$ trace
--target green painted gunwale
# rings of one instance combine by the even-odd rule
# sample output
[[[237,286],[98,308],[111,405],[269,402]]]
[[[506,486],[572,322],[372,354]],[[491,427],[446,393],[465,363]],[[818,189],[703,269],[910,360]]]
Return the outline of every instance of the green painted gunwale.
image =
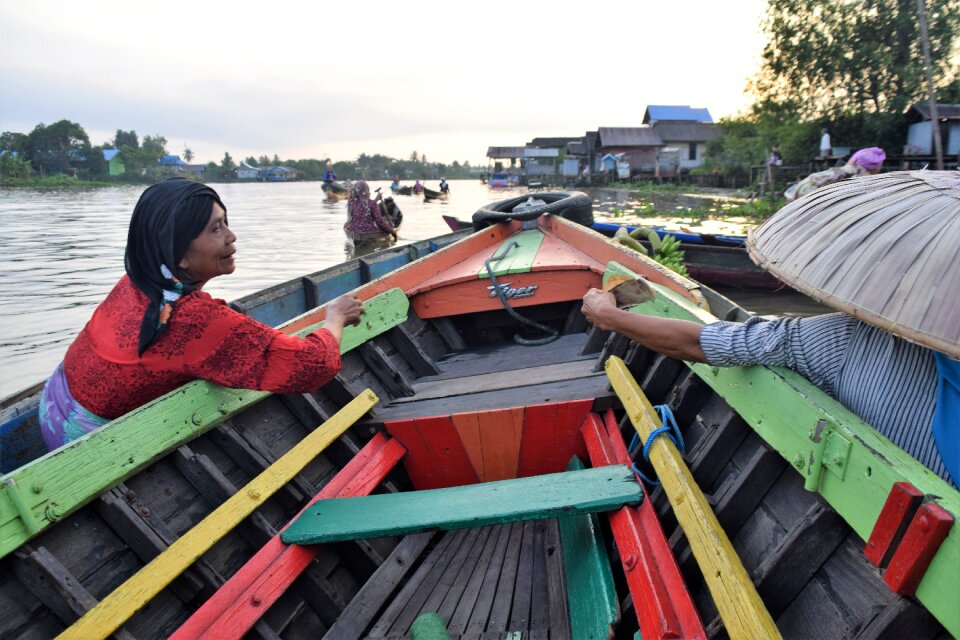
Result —
[[[0,478],[0,558],[112,487],[138,472],[166,453],[215,427],[227,419],[247,409],[271,394],[266,392],[229,389],[197,379],[113,421],[107,425]],[[365,320],[360,326],[344,328],[341,353],[346,353],[364,342],[401,324],[408,318],[409,302],[401,289],[391,289],[364,302]],[[302,337],[321,327],[323,323],[316,323],[294,333]]]

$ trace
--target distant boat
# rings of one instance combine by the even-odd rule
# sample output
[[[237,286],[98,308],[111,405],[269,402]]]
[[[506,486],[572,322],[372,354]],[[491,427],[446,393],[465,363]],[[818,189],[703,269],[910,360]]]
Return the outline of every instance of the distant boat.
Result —
[[[735,247],[745,247],[746,236],[700,233],[669,230],[662,227],[652,227],[661,239],[670,234],[683,243]],[[625,226],[630,233],[638,227],[618,223],[604,222],[595,222],[593,226],[594,230],[611,237],[621,226]]]
[[[435,191],[424,187],[423,190],[424,199],[427,201],[434,200],[447,200],[449,197],[449,191],[443,192],[439,191]]]
[[[487,186],[491,188],[507,188],[511,186],[509,173],[495,173],[490,175],[487,181]]]
[[[399,195],[413,195],[413,187],[408,185],[409,186],[396,186],[398,187],[391,186],[390,188],[393,193]]]
[[[349,241],[356,247],[363,245],[376,245],[379,247],[384,247],[393,244],[396,240],[393,234],[380,231],[374,232],[356,232],[348,229],[345,224],[344,231]],[[381,212],[390,222],[396,231],[398,231],[403,219],[403,214],[391,197],[387,197],[379,204]]]
[[[344,200],[348,198],[349,194],[349,188],[345,183],[339,182],[325,182],[321,188],[326,194],[328,200],[335,201]]]

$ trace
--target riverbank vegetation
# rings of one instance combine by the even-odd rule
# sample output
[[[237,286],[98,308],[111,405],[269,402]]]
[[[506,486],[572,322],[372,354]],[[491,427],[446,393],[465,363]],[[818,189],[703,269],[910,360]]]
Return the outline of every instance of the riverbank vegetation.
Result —
[[[179,155],[170,153],[166,137],[159,135],[139,137],[135,130],[117,130],[114,138],[95,146],[81,124],[66,119],[48,125],[40,123],[29,133],[5,132],[0,135],[0,187],[98,186],[121,183],[149,184],[172,175],[197,176],[211,182],[241,181],[237,174],[238,162],[226,151],[220,163],[191,164],[195,154],[188,147]],[[297,160],[265,156],[245,158],[242,163],[254,168],[285,167],[298,180],[320,180],[329,162],[341,179],[387,179],[398,176],[402,179],[438,179],[442,176],[453,179],[474,177],[469,161],[448,164],[429,161],[425,155],[413,151],[408,159],[397,159],[379,154],[372,155],[362,154],[354,161],[334,161],[330,158]]]
[[[778,144],[785,165],[808,166],[810,159],[818,155],[821,129],[828,128],[833,145],[852,148],[881,147],[890,155],[902,154],[907,138],[907,122],[903,115],[912,104],[929,102],[917,0],[768,0],[763,26],[767,39],[759,71],[747,88],[755,99],[747,114],[719,121],[722,136],[708,143],[704,164],[694,172],[748,178],[751,166],[764,165],[772,144]],[[960,104],[960,0],[925,0],[925,14],[929,34],[930,70],[938,102]]]

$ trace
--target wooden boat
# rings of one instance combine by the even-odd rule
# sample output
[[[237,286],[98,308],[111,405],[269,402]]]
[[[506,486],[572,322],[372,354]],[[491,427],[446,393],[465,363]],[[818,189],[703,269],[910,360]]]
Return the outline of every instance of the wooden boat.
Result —
[[[432,190],[425,187],[423,189],[424,201],[437,200],[447,200],[449,197],[449,191],[444,192]]]
[[[782,289],[785,285],[775,277],[761,268],[752,261],[743,245],[737,246],[711,242],[712,238],[701,237],[699,242],[688,242],[681,240],[680,248],[684,253],[684,264],[693,279],[706,285],[743,287],[752,289],[775,290]],[[603,222],[594,222],[591,228],[611,238],[621,225]],[[453,216],[443,214],[443,218],[452,231],[472,228],[471,223],[460,220]],[[640,240],[641,244],[650,252],[650,243]],[[665,237],[666,233],[661,234],[659,229],[657,234]],[[734,238],[734,236],[725,236],[722,238]]]
[[[785,637],[942,637],[960,632],[957,603],[960,542],[954,530],[937,546],[945,518],[960,513],[960,495],[804,380],[788,371],[760,368],[720,370],[658,356],[619,336],[588,328],[579,310],[586,289],[636,274],[646,278],[658,296],[633,311],[701,320],[747,317],[734,304],[579,225],[550,216],[526,223],[512,222],[392,249],[297,279],[234,302],[234,308],[293,333],[306,333],[324,318],[324,303],[351,289],[365,301],[365,321],[344,333],[342,373],[314,394],[274,396],[193,382],[2,478],[0,485],[0,636],[88,638],[311,637],[406,637],[439,620],[454,637],[594,638],[617,637],[769,637],[778,631]],[[650,414],[641,396],[670,407],[683,435],[691,479],[681,500],[666,498],[674,475],[658,466],[663,487],[648,492],[635,482],[628,447],[635,429],[644,433]],[[3,408],[3,433],[24,429],[37,400],[27,392]],[[717,525],[710,535],[695,535],[685,522],[689,509],[710,504]],[[515,319],[520,314],[556,333],[556,340],[535,345],[545,334]],[[728,564],[700,568],[704,550]],[[653,460],[670,447],[662,437],[653,445]]]
[[[746,240],[745,236],[700,233],[671,230],[661,227],[653,227],[660,238],[671,235],[684,244],[692,244],[714,246],[736,247],[740,248],[744,247]],[[626,226],[629,231],[633,231],[638,227],[629,225],[622,225],[618,223],[602,222],[596,222],[593,229],[610,237],[622,226]]]
[[[336,181],[334,182],[324,182],[321,188],[325,193],[328,200],[335,201],[346,200],[349,196],[349,187],[344,183]]]
[[[364,245],[377,245],[382,248],[396,241],[396,237],[392,234],[379,231],[375,232],[356,232],[348,229],[345,224],[344,229],[348,241],[356,247],[360,247]],[[403,216],[401,211],[394,201],[392,197],[387,197],[380,202],[381,212],[391,223],[395,230],[399,230],[403,220]]]
[[[708,285],[741,287],[754,289],[777,290],[784,288],[784,283],[754,263],[750,258],[745,247],[745,238],[738,236],[676,232],[658,227],[654,229],[661,238],[672,235],[680,241],[680,248],[684,253],[684,265],[692,278],[697,281]],[[606,222],[595,222],[591,228],[611,238],[622,225]],[[639,242],[650,252],[651,248],[649,242],[643,240]],[[628,231],[633,231],[637,227],[627,226]]]
[[[395,187],[391,186],[391,191],[398,195],[413,195],[413,186],[408,185],[406,186],[401,186]]]

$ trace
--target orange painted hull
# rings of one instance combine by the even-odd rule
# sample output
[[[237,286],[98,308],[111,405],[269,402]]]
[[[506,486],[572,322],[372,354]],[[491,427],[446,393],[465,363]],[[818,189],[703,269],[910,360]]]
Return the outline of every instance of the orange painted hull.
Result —
[[[657,263],[621,245],[614,245],[607,238],[585,227],[554,216],[538,219],[538,227],[544,234],[544,241],[529,272],[497,277],[501,285],[508,283],[515,289],[538,286],[532,296],[510,298],[510,305],[519,308],[538,304],[579,299],[591,287],[599,287],[607,262],[615,261],[651,281],[666,286],[696,304],[703,303],[697,283],[677,276]],[[357,289],[355,293],[362,301],[394,288],[401,288],[407,295],[413,308],[423,319],[503,308],[499,298],[490,296],[490,280],[478,277],[485,261],[495,254],[507,238],[521,231],[520,223],[512,221],[487,228],[433,254],[396,270]],[[325,318],[325,308],[320,308],[295,319],[283,327],[283,331],[292,332],[318,322]]]

